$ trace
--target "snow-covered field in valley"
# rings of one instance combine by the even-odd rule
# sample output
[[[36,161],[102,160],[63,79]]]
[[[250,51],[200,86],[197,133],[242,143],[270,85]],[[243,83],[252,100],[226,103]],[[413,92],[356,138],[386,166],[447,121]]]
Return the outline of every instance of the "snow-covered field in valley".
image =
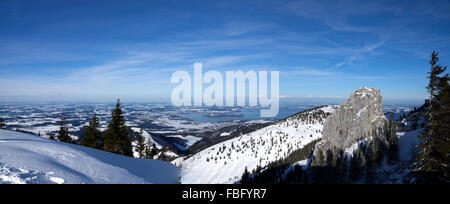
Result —
[[[66,183],[70,184],[87,183],[131,183],[135,184],[148,183],[165,183],[172,184],[179,183],[180,172],[179,168],[169,163],[157,160],[131,158],[81,146],[63,143],[28,134],[4,130],[0,130],[0,183],[16,183],[20,184],[31,183],[40,183],[59,184]]]

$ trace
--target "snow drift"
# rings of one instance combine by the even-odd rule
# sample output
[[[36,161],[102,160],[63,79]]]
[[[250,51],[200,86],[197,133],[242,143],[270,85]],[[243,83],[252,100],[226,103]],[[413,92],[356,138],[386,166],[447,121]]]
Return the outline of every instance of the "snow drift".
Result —
[[[123,184],[129,183],[138,184],[153,183],[157,184],[161,183],[170,184],[179,183],[180,169],[170,163],[156,160],[132,158],[72,144],[63,143],[32,135],[16,132],[4,130],[0,130],[0,183],[69,183],[73,184],[84,183],[91,184],[104,183],[112,183]]]

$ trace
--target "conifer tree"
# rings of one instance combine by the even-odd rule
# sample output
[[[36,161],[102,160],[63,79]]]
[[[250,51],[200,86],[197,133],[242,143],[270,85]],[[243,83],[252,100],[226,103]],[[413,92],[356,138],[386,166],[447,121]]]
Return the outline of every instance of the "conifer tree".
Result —
[[[158,150],[155,144],[153,143],[149,140],[147,141],[146,150],[146,158],[151,159],[153,159],[155,155],[159,154],[158,153]]]
[[[65,124],[66,120],[65,116],[62,116],[60,122],[60,128],[58,132],[58,140],[62,142],[71,143],[73,143],[73,141],[69,135],[69,127]]]
[[[317,160],[318,160],[318,164],[320,165],[324,165],[325,163],[325,157],[323,153],[323,151],[319,151],[318,155],[319,153]]]
[[[167,154],[166,155],[167,150],[167,147],[163,145],[162,149],[158,158],[158,160],[167,161],[169,160],[169,158]]]
[[[374,136],[373,141],[371,141],[371,145],[370,146],[372,151],[370,160],[374,161],[373,162],[373,168],[377,168],[381,163],[384,158],[385,154],[385,149],[386,151],[385,145],[381,138],[378,136]]]
[[[399,149],[398,142],[397,129],[394,116],[395,115],[391,114],[389,120],[387,127],[387,131],[385,133],[386,141],[387,141],[389,145],[388,154],[388,160],[390,164],[394,164],[398,162],[399,160]]]
[[[241,178],[241,183],[244,184],[248,184],[250,179],[250,174],[247,168],[246,166],[243,174]]]
[[[139,156],[139,158],[144,158],[146,155],[146,148],[145,137],[143,135],[143,130],[141,127],[140,131],[140,135],[137,138],[136,142],[136,146],[135,149]]]
[[[102,142],[101,133],[99,129],[99,121],[95,113],[94,113],[93,117],[90,121],[88,126],[86,127],[85,131],[85,135],[83,139],[81,144],[84,146],[90,147],[92,148],[101,149],[102,147]]]
[[[5,125],[4,121],[2,117],[0,117],[0,129],[6,129],[6,123]]]
[[[326,166],[330,167],[334,167],[335,165],[335,160],[333,151],[330,149],[329,148],[326,152]]]
[[[149,159],[153,159],[153,155],[151,155],[151,148],[152,148],[150,143],[149,142],[148,140],[146,145],[145,152],[145,158]]]
[[[155,144],[154,143],[152,144],[151,155],[153,155],[153,156],[158,154],[158,150]]]
[[[417,115],[414,115],[413,117],[412,130],[417,130],[417,129],[419,126],[418,122],[418,118]]]
[[[353,155],[350,159],[349,176],[350,180],[354,182],[358,181],[361,177],[362,171],[362,167],[361,169],[362,163],[361,158],[361,154],[360,150],[356,150],[353,154]]]
[[[364,158],[364,163],[363,161],[364,166],[365,176],[365,183],[368,184],[374,184],[375,182],[375,173],[376,163],[375,161],[376,155],[373,154],[376,153],[374,146],[374,142],[372,141],[368,144],[363,144],[362,147],[361,151],[362,151]]]
[[[416,182],[423,183],[446,183],[450,182],[450,132],[448,126],[450,123],[450,98],[449,75],[444,73],[448,67],[438,64],[438,52],[434,51],[431,56],[430,64],[432,69],[429,73],[429,84],[426,88],[430,95],[430,106],[426,118],[426,126],[424,132],[420,135],[421,143],[418,147],[420,151],[417,157],[417,163],[415,171],[418,177]]]
[[[127,132],[125,120],[122,109],[121,110],[120,100],[118,99],[115,107],[112,112],[111,121],[108,125],[108,129],[106,131],[104,135],[104,150],[107,151],[132,157],[133,156],[131,140]]]
[[[338,182],[339,183],[345,183],[346,176],[347,172],[347,158],[345,154],[344,150],[340,149],[338,152],[336,160],[336,168],[335,168],[337,172],[336,171]]]
[[[332,184],[337,183],[336,161],[336,158],[333,152],[333,150],[329,149],[326,152],[326,158],[325,164],[326,162],[325,171],[322,176],[324,177],[324,182],[329,184],[332,183]]]

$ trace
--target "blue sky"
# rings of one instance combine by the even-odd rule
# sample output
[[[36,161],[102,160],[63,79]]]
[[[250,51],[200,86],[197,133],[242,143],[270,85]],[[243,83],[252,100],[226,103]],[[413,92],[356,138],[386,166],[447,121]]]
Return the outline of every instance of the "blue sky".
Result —
[[[169,83],[172,73],[179,70],[193,71],[193,62],[202,62],[204,71],[213,70],[269,70],[280,71],[280,94],[282,98],[297,101],[315,98],[323,100],[347,97],[354,90],[362,86],[381,88],[384,99],[392,101],[410,101],[427,98],[425,90],[429,56],[433,50],[440,50],[441,64],[450,64],[450,5],[449,1],[320,1],[174,1],[166,0],[162,1],[44,0],[27,1],[17,0],[0,0],[0,102],[40,102],[44,101],[107,102],[119,97],[124,101],[145,102],[169,100],[171,91],[177,85]]]

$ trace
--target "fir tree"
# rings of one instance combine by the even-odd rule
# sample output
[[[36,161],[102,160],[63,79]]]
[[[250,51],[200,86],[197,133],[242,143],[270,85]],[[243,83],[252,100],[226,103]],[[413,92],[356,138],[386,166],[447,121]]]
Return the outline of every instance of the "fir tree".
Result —
[[[412,130],[417,130],[417,129],[419,126],[418,122],[418,118],[417,115],[414,115],[413,117]]]
[[[158,154],[158,150],[155,144],[150,142],[150,140],[147,141],[146,150],[146,158],[151,159],[155,158],[153,157]]]
[[[397,129],[394,116],[395,115],[391,114],[389,120],[387,127],[387,129],[385,132],[386,141],[387,141],[389,145],[388,154],[388,160],[390,164],[394,164],[398,162],[399,160],[399,149],[398,142]]]
[[[71,143],[73,143],[73,141],[69,135],[69,127],[65,124],[66,118],[63,116],[62,115],[60,122],[60,128],[58,132],[58,140],[62,142]]]
[[[320,165],[324,165],[325,163],[325,157],[322,151],[319,150],[318,160],[318,164]]]
[[[326,166],[330,167],[334,167],[335,165],[335,160],[333,151],[330,149],[329,148],[326,152]]]
[[[108,128],[105,133],[104,138],[104,150],[107,151],[132,157],[133,156],[131,140],[127,132],[125,120],[122,109],[121,110],[120,100],[118,99],[115,107],[112,112],[111,121],[108,125]]]
[[[417,182],[422,183],[445,183],[450,182],[450,132],[448,126],[450,123],[450,98],[449,75],[447,74],[443,75],[447,68],[439,64],[438,52],[433,52],[430,59],[431,70],[429,73],[429,84],[426,88],[430,95],[430,106],[426,118],[426,125],[423,134],[419,136],[421,140],[421,144],[417,147],[420,151],[417,157],[417,162],[415,171],[418,177]]]
[[[158,150],[155,144],[153,142],[151,152],[152,155],[157,155],[158,154]]]
[[[241,183],[244,184],[248,184],[250,180],[250,174],[247,168],[246,166],[243,174],[241,178]]]
[[[337,172],[336,171],[338,182],[339,183],[345,183],[347,172],[347,158],[345,154],[344,150],[340,149],[337,156],[336,161],[336,168],[335,168]]]
[[[372,151],[370,160],[374,161],[373,162],[373,167],[371,168],[377,168],[381,163],[384,158],[386,151],[385,145],[383,141],[380,137],[381,136],[374,136],[373,141],[372,141],[370,146]]]
[[[2,117],[0,117],[0,129],[6,129],[6,123],[5,125],[4,121]]]
[[[374,143],[372,140],[368,145],[364,144],[362,147],[361,151],[363,152],[364,160],[363,165],[364,163],[365,177],[365,183],[368,184],[374,184],[375,182],[375,172],[376,164],[375,160],[376,156],[373,154],[377,152],[375,151],[374,150]]]
[[[145,137],[143,135],[143,130],[141,127],[140,131],[140,135],[137,138],[136,142],[136,146],[135,149],[139,156],[139,158],[144,158],[146,155],[146,148]]]
[[[354,155],[350,158],[349,177],[352,182],[356,182],[357,181],[361,178],[362,172],[362,167],[361,169],[362,163],[361,158],[361,154],[360,150],[356,150],[353,154]]]
[[[99,121],[95,113],[94,113],[93,117],[89,123],[89,124],[85,129],[85,135],[83,139],[81,144],[84,146],[90,147],[92,148],[101,149],[102,147],[102,142],[101,133],[99,129]]]
[[[167,151],[167,147],[163,145],[162,149],[158,158],[158,160],[167,161],[169,161],[170,158],[169,157],[166,153]]]

